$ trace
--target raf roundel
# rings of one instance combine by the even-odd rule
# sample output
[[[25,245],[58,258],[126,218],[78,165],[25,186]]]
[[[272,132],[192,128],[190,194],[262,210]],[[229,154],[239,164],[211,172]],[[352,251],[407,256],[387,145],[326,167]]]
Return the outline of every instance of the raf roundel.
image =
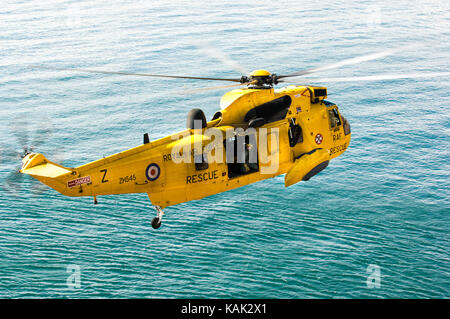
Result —
[[[319,133],[318,133],[315,138],[316,145],[317,143],[318,145],[322,143],[323,139],[323,136]]]
[[[154,163],[153,163],[149,165],[146,170],[146,175],[147,179],[151,181],[155,181],[159,177],[160,173],[160,169],[158,165]]]

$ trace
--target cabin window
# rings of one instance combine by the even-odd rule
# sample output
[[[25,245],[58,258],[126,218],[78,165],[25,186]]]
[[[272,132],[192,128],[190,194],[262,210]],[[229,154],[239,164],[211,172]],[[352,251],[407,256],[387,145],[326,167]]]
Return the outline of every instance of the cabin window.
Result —
[[[341,125],[341,122],[337,108],[333,108],[328,111],[330,120],[330,124],[331,128],[334,128]]]

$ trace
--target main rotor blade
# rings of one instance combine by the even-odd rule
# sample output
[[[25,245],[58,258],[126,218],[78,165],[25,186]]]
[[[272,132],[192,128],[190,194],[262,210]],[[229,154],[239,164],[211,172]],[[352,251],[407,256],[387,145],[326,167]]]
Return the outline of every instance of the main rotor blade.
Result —
[[[348,77],[326,78],[307,78],[309,79],[302,78],[302,81],[315,82],[349,82],[370,81],[393,80],[399,79],[416,78],[428,78],[446,76],[450,76],[450,72],[435,72],[431,73],[422,73],[400,74],[389,74],[369,76],[353,77]],[[290,82],[289,80],[285,82]]]
[[[225,65],[238,72],[244,75],[248,74],[249,72],[236,61],[232,59],[221,50],[211,44],[203,42],[198,42],[197,45],[201,51],[205,53],[211,57],[221,62]]]
[[[409,47],[405,47],[394,49],[388,50],[381,52],[366,55],[354,58],[348,59],[342,61],[327,65],[315,68],[312,68],[292,73],[285,75],[279,75],[278,78],[297,77],[318,72],[320,72],[332,69],[339,68],[343,66],[357,64],[359,63],[382,58],[387,56],[392,55],[400,51],[406,50],[407,48],[411,48],[411,46],[407,46]]]
[[[188,90],[175,92],[175,93],[182,94],[193,94],[202,92],[207,91],[219,90],[220,89],[237,87],[246,85],[255,84],[257,83],[257,81],[253,81],[251,82],[242,83],[236,84],[227,85],[208,87],[204,88],[190,89]]]
[[[209,77],[182,76],[174,75],[151,74],[143,73],[120,72],[89,69],[67,68],[51,67],[45,66],[31,65],[30,67],[34,68],[51,70],[64,71],[84,72],[89,73],[101,74],[122,75],[140,76],[147,77],[171,78],[180,79],[204,80],[223,81],[240,82],[240,79],[213,78]]]

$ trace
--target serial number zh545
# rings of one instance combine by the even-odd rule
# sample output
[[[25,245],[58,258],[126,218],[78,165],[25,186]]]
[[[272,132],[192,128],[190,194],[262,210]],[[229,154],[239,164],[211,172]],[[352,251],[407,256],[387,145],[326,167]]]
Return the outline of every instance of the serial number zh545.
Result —
[[[122,177],[120,177],[119,180],[119,184],[127,183],[133,181],[137,180],[136,179],[136,178],[135,174],[133,174],[128,176]]]

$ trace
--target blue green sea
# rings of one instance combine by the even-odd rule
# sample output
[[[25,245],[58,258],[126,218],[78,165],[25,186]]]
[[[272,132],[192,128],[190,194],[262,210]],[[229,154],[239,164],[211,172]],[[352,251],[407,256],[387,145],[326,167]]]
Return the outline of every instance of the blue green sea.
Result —
[[[249,71],[262,68],[281,75],[394,48],[405,47],[394,55],[319,73],[317,77],[348,77],[449,71],[450,63],[450,10],[449,1],[315,1],[147,1],[3,0],[0,10],[0,298],[450,298],[450,138],[450,76],[390,80],[317,83],[328,87],[328,100],[335,102],[352,126],[352,140],[347,151],[311,180],[284,188],[284,175],[197,201],[166,208],[162,228],[153,231],[150,221],[156,215],[145,193],[99,197],[97,206],[90,197],[70,198],[39,185],[33,178],[14,174],[20,167],[22,147],[26,145],[65,166],[74,167],[140,145],[145,132],[154,140],[184,129],[188,110],[201,107],[209,120],[219,108],[219,102],[226,89],[191,94],[182,92],[219,83],[35,69],[33,65],[131,72],[219,77],[240,77],[236,64]]]

